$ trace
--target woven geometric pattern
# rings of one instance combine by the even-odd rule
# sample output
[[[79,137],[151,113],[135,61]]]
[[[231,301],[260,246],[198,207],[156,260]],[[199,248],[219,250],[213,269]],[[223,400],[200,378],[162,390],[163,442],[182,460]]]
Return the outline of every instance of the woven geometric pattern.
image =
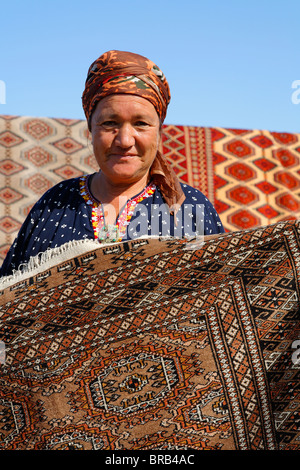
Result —
[[[279,133],[266,131],[246,130],[211,129],[213,143],[215,206],[227,230],[237,230],[266,225],[287,219],[294,220],[299,218],[300,212],[300,134]]]
[[[187,126],[163,125],[163,135],[162,152],[173,166],[180,180],[200,189],[216,207],[226,231],[234,231],[269,224],[288,219],[298,219],[300,211],[299,189],[300,185],[300,135],[253,130],[236,130]],[[0,120],[0,260],[3,259],[31,207],[45,191],[61,180],[97,171],[98,167],[95,161],[85,121],[77,120],[8,116],[1,115]]]
[[[11,116],[2,116],[0,120],[0,179],[1,183],[0,192],[0,254],[2,258],[18,232],[21,225],[34,203],[39,199],[42,194],[54,185],[62,180],[96,171],[97,167],[88,138],[88,134],[84,121],[72,120],[22,118]]]
[[[0,339],[6,346],[6,358],[0,369],[0,449],[83,449],[108,450],[185,449],[300,450],[299,360],[294,360],[295,343],[299,338],[300,226],[298,222],[283,222],[263,228],[227,234],[207,242],[201,247],[178,240],[143,239],[97,248],[70,259],[65,259],[11,284],[0,295]]]

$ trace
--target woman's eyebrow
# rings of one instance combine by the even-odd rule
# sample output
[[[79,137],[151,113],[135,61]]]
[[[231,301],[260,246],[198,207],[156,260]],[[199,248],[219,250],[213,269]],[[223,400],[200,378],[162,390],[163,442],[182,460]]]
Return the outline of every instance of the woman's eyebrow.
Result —
[[[113,112],[105,112],[101,113],[97,116],[95,116],[96,120],[97,121],[105,119],[120,119],[120,117],[119,113]],[[152,121],[153,119],[154,118],[145,113],[138,113],[131,116],[131,120],[145,120]]]
[[[109,112],[105,111],[104,111],[95,116],[97,120],[102,119],[112,118],[116,118],[118,117],[118,113],[107,111]]]

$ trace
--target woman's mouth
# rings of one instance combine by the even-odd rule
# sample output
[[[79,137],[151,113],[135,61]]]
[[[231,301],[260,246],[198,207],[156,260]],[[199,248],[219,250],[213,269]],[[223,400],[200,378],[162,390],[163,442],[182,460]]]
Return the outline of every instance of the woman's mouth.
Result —
[[[139,155],[135,154],[120,154],[114,153],[109,155],[112,157],[123,159],[124,157],[124,159],[129,158],[136,157]]]

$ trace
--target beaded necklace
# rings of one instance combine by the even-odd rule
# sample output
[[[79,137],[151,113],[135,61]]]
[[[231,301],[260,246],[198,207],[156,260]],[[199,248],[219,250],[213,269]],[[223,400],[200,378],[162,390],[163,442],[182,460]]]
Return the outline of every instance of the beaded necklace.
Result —
[[[118,218],[115,225],[110,225],[105,223],[105,217],[102,203],[94,198],[90,191],[88,182],[91,175],[85,175],[80,178],[80,193],[85,201],[92,209],[92,223],[95,239],[102,243],[109,243],[122,241],[135,209],[138,204],[146,198],[151,196],[155,191],[156,187],[155,184],[151,183],[146,186],[140,194],[128,200],[124,208]]]

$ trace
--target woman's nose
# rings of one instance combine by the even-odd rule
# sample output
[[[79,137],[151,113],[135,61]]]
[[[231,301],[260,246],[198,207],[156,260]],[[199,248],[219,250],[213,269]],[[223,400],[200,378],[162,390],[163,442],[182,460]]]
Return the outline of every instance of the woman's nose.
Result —
[[[125,125],[120,126],[117,133],[115,140],[116,145],[117,145],[123,148],[128,148],[134,145],[135,144],[134,131],[134,130],[131,125],[127,124],[123,124]]]

